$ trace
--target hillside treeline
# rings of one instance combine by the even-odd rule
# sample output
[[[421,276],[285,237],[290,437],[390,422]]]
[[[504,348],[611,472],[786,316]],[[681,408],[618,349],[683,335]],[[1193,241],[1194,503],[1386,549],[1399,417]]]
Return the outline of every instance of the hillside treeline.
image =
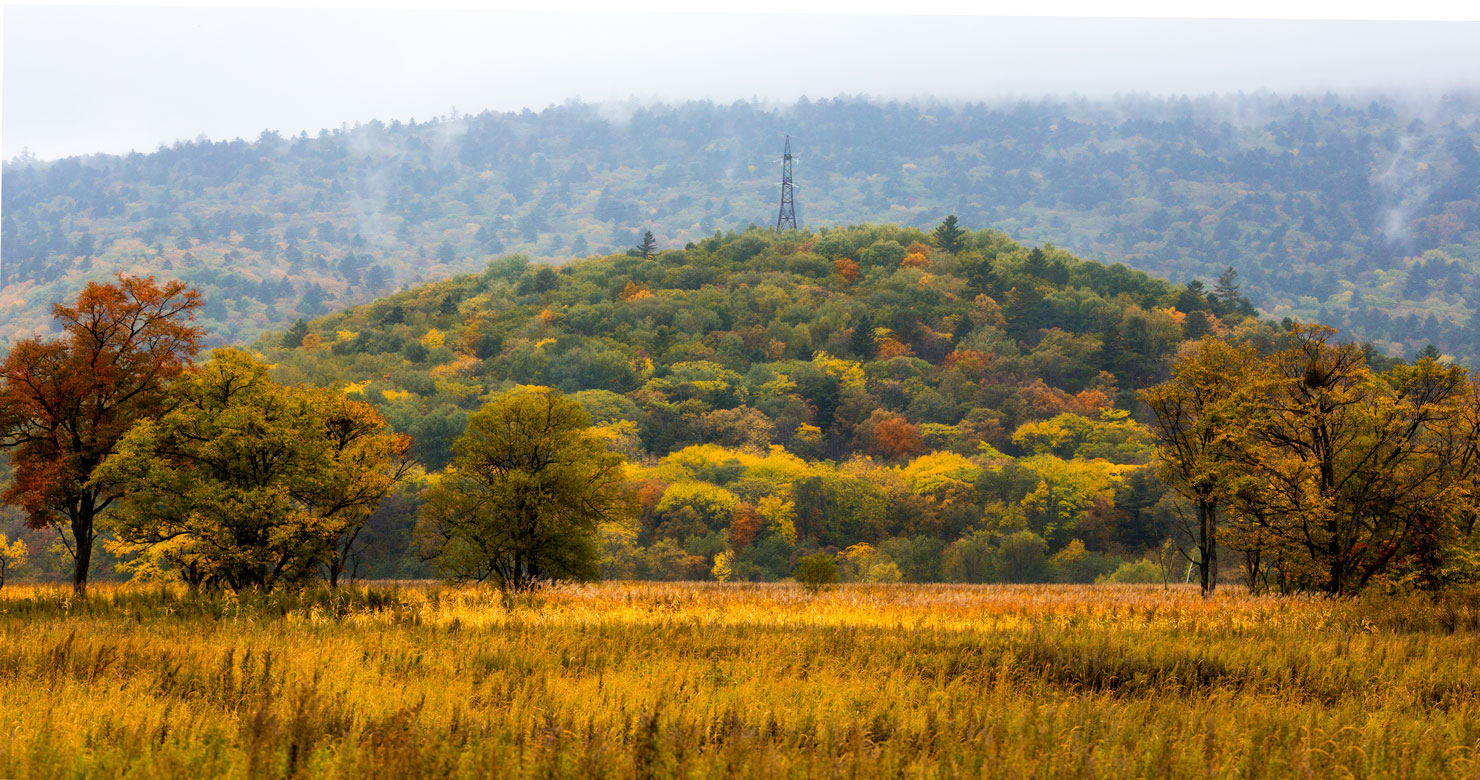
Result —
[[[636,251],[551,267],[508,255],[482,272],[388,296],[373,304],[298,325],[259,344],[281,382],[337,386],[376,405],[396,429],[413,438],[411,453],[430,471],[443,467],[471,412],[495,394],[522,385],[546,385],[579,400],[614,446],[631,460],[641,505],[637,524],[605,527],[610,575],[675,579],[711,576],[716,556],[729,552],[733,577],[760,580],[789,576],[799,556],[821,548],[848,552],[852,576],[934,580],[1090,580],[1157,553],[1174,530],[1174,511],[1151,467],[1154,437],[1133,417],[1135,390],[1160,380],[1188,340],[1218,334],[1268,346],[1279,338],[1276,329],[1257,320],[1231,273],[1215,288],[1171,284],[1121,266],[1084,261],[1061,250],[1024,247],[997,231],[968,232],[951,220],[930,232],[879,225],[782,235],[756,230],[714,237],[647,257]],[[386,546],[370,570],[380,577],[423,572],[407,545],[416,504],[410,495],[389,500],[366,527],[367,542]],[[1138,577],[1164,576],[1141,562]]]
[[[1254,304],[1273,317],[1322,322],[1401,355],[1433,342],[1446,352],[1470,359],[1480,348],[1475,308],[1480,260],[1480,160],[1477,100],[1462,94],[1424,103],[1365,98],[1243,96],[957,105],[876,102],[851,98],[800,102],[783,108],[702,102],[632,108],[570,104],[531,111],[359,125],[289,138],[265,131],[257,140],[183,142],[148,153],[5,164],[0,337],[48,326],[46,306],[115,271],[158,272],[184,279],[205,294],[204,322],[215,344],[237,341],[422,281],[475,270],[506,251],[552,260],[626,250],[648,228],[669,249],[724,231],[775,223],[775,159],[788,132],[798,152],[799,218],[814,227],[881,220],[927,229],[950,211],[972,225],[996,225],[1018,241],[1061,246],[1177,280],[1212,279],[1231,265]]]
[[[54,308],[65,338],[22,341],[5,360],[0,437],[14,469],[3,497],[23,509],[31,530],[0,528],[0,556],[12,572],[51,536],[71,559],[82,591],[95,547],[137,575],[235,591],[368,577],[444,574],[528,585],[550,570],[584,578],[753,580],[1018,582],[1165,581],[1199,568],[1206,594],[1217,585],[1218,560],[1233,555],[1250,588],[1346,594],[1371,586],[1437,588],[1479,575],[1480,386],[1430,346],[1410,365],[1299,322],[1279,330],[1254,316],[1231,269],[1209,290],[1014,242],[998,231],[967,232],[951,216],[929,233],[886,225],[781,234],[758,230],[712,237],[679,250],[640,249],[552,268],[515,256],[496,259],[483,273],[425,286],[264,338],[258,356],[225,348],[198,362],[200,296],[180,283],[121,277],[117,285],[90,285],[75,305]],[[515,516],[568,529],[543,542],[509,524]],[[576,524],[539,479],[556,479],[572,509],[602,507]],[[37,555],[31,574],[55,572],[67,557]],[[600,496],[574,496],[595,484],[577,465],[600,466]]]

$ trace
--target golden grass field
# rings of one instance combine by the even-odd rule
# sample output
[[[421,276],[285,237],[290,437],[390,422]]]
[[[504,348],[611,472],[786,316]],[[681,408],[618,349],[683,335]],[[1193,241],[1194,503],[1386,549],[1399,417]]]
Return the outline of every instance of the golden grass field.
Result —
[[[829,777],[1480,778],[1480,597],[1474,593],[1337,602],[1316,598],[1252,597],[1230,590],[1205,603],[1193,589],[1152,586],[1053,586],[847,585],[811,597],[795,585],[611,583],[553,588],[534,598],[503,599],[491,589],[390,585],[234,598],[139,586],[98,586],[86,602],[57,587],[9,586],[0,591],[0,777],[367,777]]]

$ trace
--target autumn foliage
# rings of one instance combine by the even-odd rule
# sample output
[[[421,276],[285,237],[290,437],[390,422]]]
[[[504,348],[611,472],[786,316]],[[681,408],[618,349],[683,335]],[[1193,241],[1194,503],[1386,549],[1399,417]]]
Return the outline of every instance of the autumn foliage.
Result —
[[[85,592],[98,515],[122,496],[118,485],[107,480],[91,480],[92,471],[110,454],[133,422],[165,411],[167,383],[182,372],[198,349],[202,331],[190,323],[201,304],[200,295],[178,280],[159,284],[151,277],[119,276],[114,284],[90,283],[71,306],[57,304],[52,310],[63,334],[55,339],[28,338],[15,343],[0,369],[0,446],[8,447],[14,480],[3,492],[4,501],[21,506],[31,527],[55,527],[75,562],[73,581],[77,592]]]
[[[127,493],[106,522],[113,534],[108,546],[125,557],[127,567],[143,577],[177,576],[194,587],[240,590],[306,582],[325,574],[333,586],[352,567],[357,536],[374,508],[396,485],[407,468],[408,437],[390,431],[383,417],[370,405],[329,389],[281,386],[269,379],[267,366],[238,350],[218,349],[209,361],[185,373],[171,388],[172,411],[134,425],[93,477],[127,487]]]
[[[889,459],[907,458],[923,454],[927,449],[921,436],[919,427],[902,416],[885,412],[874,414],[865,424],[869,449],[873,453]]]

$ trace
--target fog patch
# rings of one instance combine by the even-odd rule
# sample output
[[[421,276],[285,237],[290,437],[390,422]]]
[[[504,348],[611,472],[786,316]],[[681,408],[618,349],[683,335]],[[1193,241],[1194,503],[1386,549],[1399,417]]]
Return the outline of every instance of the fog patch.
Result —
[[[400,179],[404,161],[403,151],[384,137],[383,129],[378,122],[356,127],[347,134],[346,145],[351,154],[359,158],[358,176],[348,204],[360,236],[380,248],[390,248],[397,243],[386,211],[390,190]]]
[[[1430,196],[1443,181],[1445,168],[1444,152],[1435,137],[1419,134],[1408,134],[1399,139],[1388,166],[1375,178],[1381,201],[1379,228],[1384,238],[1390,243],[1407,246],[1413,241],[1408,223],[1428,204]]]

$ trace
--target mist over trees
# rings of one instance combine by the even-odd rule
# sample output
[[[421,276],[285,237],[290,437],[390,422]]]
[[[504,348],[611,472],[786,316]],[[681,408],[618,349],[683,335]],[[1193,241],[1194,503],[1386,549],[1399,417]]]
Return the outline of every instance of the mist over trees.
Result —
[[[1430,343],[1463,359],[1477,354],[1480,247],[1474,184],[1480,177],[1475,97],[1457,94],[1426,104],[1371,98],[1240,96],[954,105],[873,102],[855,98],[804,100],[787,107],[697,102],[626,110],[571,103],[539,111],[359,125],[292,138],[266,131],[254,141],[182,142],[152,153],[9,163],[5,166],[0,337],[49,326],[45,301],[68,299],[99,272],[148,270],[177,276],[204,292],[208,345],[227,343],[377,297],[411,283],[477,270],[505,251],[557,259],[628,250],[650,229],[660,248],[674,248],[722,231],[774,222],[778,138],[795,136],[800,208],[814,226],[884,220],[927,230],[953,212],[966,224],[999,228],[1017,240],[1066,246],[1083,256],[1119,262],[1179,281],[1212,280],[1232,266],[1252,304],[1275,317],[1320,322],[1401,355]]]

